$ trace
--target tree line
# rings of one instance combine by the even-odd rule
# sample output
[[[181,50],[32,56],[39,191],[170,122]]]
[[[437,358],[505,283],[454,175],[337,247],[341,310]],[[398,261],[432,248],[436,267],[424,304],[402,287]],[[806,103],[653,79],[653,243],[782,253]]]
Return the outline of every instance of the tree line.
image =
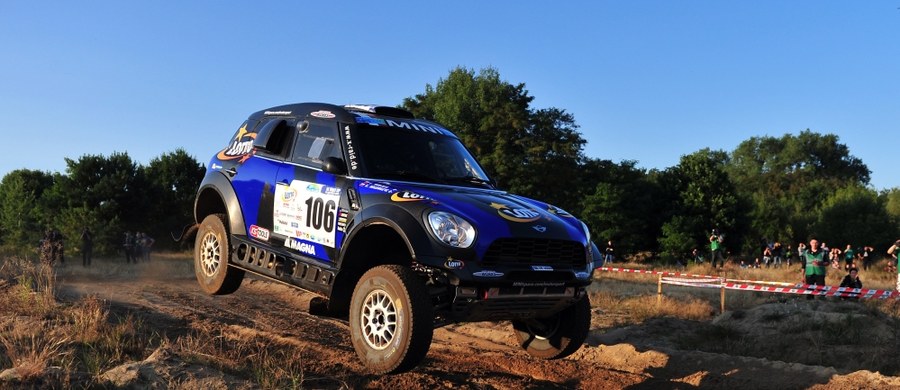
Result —
[[[726,234],[725,247],[733,254],[754,254],[761,240],[796,243],[814,236],[835,246],[866,245],[884,249],[900,236],[900,188],[879,192],[869,187],[870,169],[833,135],[806,130],[794,135],[751,137],[732,151],[704,149],[682,156],[678,165],[661,170],[637,168],[637,161],[613,161],[587,157],[583,151],[586,144],[573,115],[560,108],[535,108],[524,83],[512,84],[501,79],[499,72],[491,67],[477,71],[459,67],[433,85],[427,85],[423,93],[404,99],[401,106],[418,116],[434,120],[453,130],[503,189],[557,205],[586,221],[597,244],[611,240],[625,253],[648,252],[664,259],[687,256],[693,248],[707,249],[709,233],[715,227]],[[146,167],[136,163],[124,152],[108,156],[86,155],[74,160],[66,158],[66,173],[49,173],[25,169],[9,172],[0,182],[0,243],[8,250],[22,251],[36,246],[44,230],[53,226],[72,242],[86,225],[94,231],[96,252],[111,254],[121,249],[123,231],[143,231],[157,238],[157,247],[175,248],[169,234],[192,222],[193,197],[206,168],[181,148],[153,159]]]

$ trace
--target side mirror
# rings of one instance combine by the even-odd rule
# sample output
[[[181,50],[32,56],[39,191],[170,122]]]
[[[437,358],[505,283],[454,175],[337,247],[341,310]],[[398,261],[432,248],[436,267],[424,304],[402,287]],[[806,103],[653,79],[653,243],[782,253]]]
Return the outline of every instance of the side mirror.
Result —
[[[333,157],[328,157],[323,160],[323,171],[329,173],[337,175],[347,175],[347,168],[345,163],[341,158]]]

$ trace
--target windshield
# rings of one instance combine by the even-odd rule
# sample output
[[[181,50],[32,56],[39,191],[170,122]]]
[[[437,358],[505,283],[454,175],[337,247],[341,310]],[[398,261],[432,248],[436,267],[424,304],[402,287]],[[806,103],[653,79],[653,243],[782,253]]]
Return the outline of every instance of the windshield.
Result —
[[[490,180],[480,167],[474,158],[457,138],[421,131],[369,126],[361,123],[358,127],[356,140],[362,159],[364,174],[368,177],[375,178],[458,185],[477,187],[491,187]]]

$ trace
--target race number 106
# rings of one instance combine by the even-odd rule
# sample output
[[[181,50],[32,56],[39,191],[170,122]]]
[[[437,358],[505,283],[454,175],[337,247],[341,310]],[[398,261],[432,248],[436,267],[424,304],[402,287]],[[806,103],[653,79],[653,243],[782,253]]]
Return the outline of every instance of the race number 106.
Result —
[[[330,233],[334,231],[336,217],[335,216],[336,205],[335,201],[331,200],[326,201],[321,198],[315,197],[310,197],[305,202],[307,212],[306,215],[306,226],[318,230],[323,230]]]

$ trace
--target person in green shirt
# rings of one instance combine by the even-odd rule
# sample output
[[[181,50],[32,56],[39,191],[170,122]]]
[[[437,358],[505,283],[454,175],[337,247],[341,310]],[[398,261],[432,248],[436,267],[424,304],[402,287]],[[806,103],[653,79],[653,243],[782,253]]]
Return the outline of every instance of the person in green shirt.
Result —
[[[819,241],[815,238],[811,238],[809,244],[809,248],[801,254],[801,261],[805,284],[824,286],[827,268],[830,263],[827,253],[819,247]],[[812,295],[808,295],[808,299],[812,299]]]
[[[719,233],[717,229],[713,229],[710,238],[709,237],[710,245],[711,255],[710,255],[713,268],[716,268],[717,260],[719,261],[719,268],[724,267],[725,259],[722,253],[722,249],[723,236]]]
[[[844,267],[846,271],[848,271],[853,268],[857,268],[854,262],[856,256],[856,252],[849,243],[843,253],[845,263]]]

